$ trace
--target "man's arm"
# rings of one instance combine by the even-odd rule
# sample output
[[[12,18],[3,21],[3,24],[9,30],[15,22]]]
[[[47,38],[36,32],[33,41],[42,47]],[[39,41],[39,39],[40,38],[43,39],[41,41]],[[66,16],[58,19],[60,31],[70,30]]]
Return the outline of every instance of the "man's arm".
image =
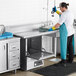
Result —
[[[61,24],[65,23],[66,19],[66,15],[63,13],[59,19],[58,23],[53,27],[57,28],[61,26],[59,25],[63,25]]]
[[[60,25],[58,22],[56,25],[49,29],[48,30],[48,31],[52,31],[57,29]]]
[[[59,15],[63,14],[61,12],[57,10],[56,13]]]
[[[58,23],[53,27],[57,28],[60,27],[60,24]]]
[[[56,6],[53,8],[51,9],[59,15],[63,14],[61,12],[57,10]]]

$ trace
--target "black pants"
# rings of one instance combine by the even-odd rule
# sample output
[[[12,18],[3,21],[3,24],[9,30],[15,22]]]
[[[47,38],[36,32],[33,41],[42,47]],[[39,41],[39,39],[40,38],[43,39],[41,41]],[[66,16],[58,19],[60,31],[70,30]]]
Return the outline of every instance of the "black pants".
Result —
[[[68,59],[71,63],[73,60],[74,55],[73,50],[73,44],[72,46],[73,36],[75,35],[70,35],[72,36],[68,36],[67,45],[67,50],[69,54],[68,57]]]

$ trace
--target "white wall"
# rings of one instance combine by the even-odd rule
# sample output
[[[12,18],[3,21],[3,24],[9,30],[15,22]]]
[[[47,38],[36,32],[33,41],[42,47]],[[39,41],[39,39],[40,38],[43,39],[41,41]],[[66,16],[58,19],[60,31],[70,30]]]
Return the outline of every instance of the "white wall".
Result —
[[[32,23],[41,22],[46,21],[46,16],[47,12],[46,14],[47,11],[42,9],[45,8],[43,7],[47,8],[46,1],[48,0],[0,0],[0,24],[4,24],[5,26],[10,25],[8,26],[15,25],[25,24]]]
[[[33,23],[44,22],[47,20],[47,0],[0,0],[0,24],[4,24],[5,26],[20,25]],[[76,12],[75,8],[76,4],[76,0],[56,0],[56,6],[59,6],[59,3],[63,1],[63,2],[67,2],[68,3],[69,1],[70,5],[69,7],[73,12],[76,19]],[[48,20],[52,20],[54,23],[55,24],[58,20],[58,16],[55,12],[55,17],[51,17],[51,12],[52,8],[54,5],[54,0],[48,0],[49,2],[48,10],[49,8],[48,13],[49,11],[48,18],[49,16]]]

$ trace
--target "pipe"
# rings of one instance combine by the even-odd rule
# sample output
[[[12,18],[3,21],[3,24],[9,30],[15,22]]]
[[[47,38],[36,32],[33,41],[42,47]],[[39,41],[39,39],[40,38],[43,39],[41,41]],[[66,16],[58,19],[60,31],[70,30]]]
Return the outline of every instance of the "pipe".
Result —
[[[52,17],[54,17],[54,11],[52,9],[51,15],[52,13]],[[54,0],[54,8],[56,5],[56,0]]]

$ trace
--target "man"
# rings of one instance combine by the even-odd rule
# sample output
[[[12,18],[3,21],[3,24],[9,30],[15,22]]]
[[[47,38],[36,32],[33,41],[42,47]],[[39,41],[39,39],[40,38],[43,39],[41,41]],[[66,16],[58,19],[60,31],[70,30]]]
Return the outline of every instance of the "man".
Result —
[[[57,13],[57,15],[58,13],[60,17],[59,18],[59,22],[53,27],[48,30],[51,31],[57,29],[59,26],[60,37],[60,41],[61,55],[61,60],[62,61],[58,62],[64,66],[66,66],[66,62],[67,50],[69,54],[69,56],[67,62],[72,63],[73,62],[74,52],[73,54],[74,51],[72,43],[73,39],[73,38],[75,31],[73,27],[74,16],[73,15],[68,9],[68,5],[70,5],[64,2],[60,3],[60,7],[59,5],[61,12],[62,10],[62,13],[57,10],[55,6],[53,9],[53,11]]]

